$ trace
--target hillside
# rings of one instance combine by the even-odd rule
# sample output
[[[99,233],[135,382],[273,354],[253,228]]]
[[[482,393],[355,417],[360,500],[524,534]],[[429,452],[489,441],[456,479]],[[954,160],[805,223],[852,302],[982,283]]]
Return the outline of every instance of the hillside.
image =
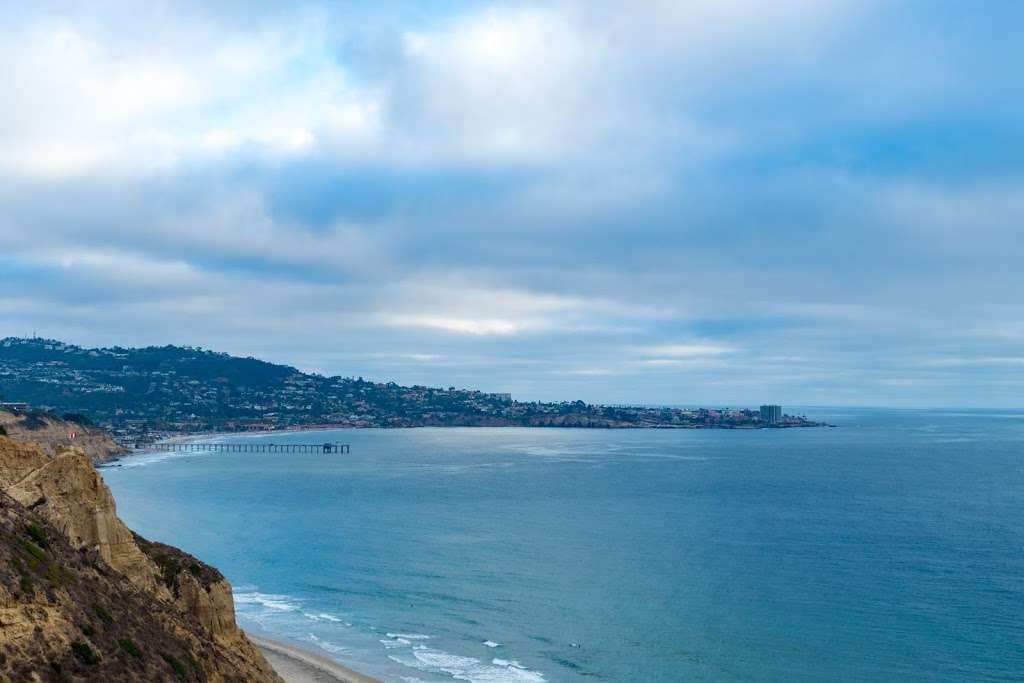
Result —
[[[84,451],[92,460],[95,465],[106,462],[126,453],[127,449],[117,443],[103,430],[85,423],[85,418],[63,419],[47,413],[0,410],[0,427],[15,441],[35,444],[47,454],[54,455],[60,451],[74,446]]]
[[[117,431],[123,439],[142,438],[153,432],[189,432],[213,430],[262,429],[318,425],[363,427],[476,426],[594,427],[607,428],[748,428],[815,425],[801,418],[788,417],[776,424],[765,424],[756,411],[599,406],[580,401],[552,403],[514,401],[510,396],[463,389],[397,385],[341,376],[329,377],[301,372],[291,367],[188,347],[166,347],[88,349],[52,340],[7,338],[0,341],[0,391],[8,401],[20,401],[61,414],[77,413]]]
[[[148,542],[132,534],[116,516],[113,498],[84,453],[79,450],[64,450],[51,457],[36,447],[20,444],[0,435],[0,681],[88,681],[131,682],[184,681],[218,683],[282,683],[235,624],[230,586],[217,571],[175,548]]]

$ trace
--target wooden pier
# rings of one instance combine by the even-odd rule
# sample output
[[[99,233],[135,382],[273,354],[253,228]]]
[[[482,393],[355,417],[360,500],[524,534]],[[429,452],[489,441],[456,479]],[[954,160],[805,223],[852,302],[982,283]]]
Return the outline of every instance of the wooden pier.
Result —
[[[252,453],[302,453],[345,454],[350,453],[350,445],[335,442],[315,444],[284,444],[262,443],[212,443],[190,442],[172,442],[170,443],[158,443],[143,447],[143,450],[156,451],[189,452]]]

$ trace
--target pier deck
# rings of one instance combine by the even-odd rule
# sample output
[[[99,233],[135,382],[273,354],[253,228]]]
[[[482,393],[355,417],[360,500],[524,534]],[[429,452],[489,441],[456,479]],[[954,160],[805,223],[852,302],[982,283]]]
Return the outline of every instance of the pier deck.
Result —
[[[153,444],[145,447],[144,450],[182,452],[284,453],[320,453],[327,454],[331,453],[346,454],[350,452],[350,445],[333,442],[329,443],[307,444],[240,443],[231,443],[173,442]]]

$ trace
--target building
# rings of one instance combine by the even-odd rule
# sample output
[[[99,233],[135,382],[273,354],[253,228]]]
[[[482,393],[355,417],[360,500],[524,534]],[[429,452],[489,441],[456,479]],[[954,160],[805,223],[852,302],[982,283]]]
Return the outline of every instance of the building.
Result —
[[[760,405],[760,414],[761,420],[771,424],[775,424],[781,421],[783,415],[781,406],[777,405]]]

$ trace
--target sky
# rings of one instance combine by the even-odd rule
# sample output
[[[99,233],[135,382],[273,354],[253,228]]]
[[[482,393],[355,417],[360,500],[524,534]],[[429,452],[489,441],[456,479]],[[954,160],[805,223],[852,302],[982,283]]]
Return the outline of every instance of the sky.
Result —
[[[896,0],[691,0],[507,2],[152,3],[50,3],[45,1],[0,7],[0,336],[38,335],[87,346],[184,344],[262,358],[325,374],[512,392],[516,398],[624,403],[1024,407],[1024,44],[1019,39],[1024,3]]]

